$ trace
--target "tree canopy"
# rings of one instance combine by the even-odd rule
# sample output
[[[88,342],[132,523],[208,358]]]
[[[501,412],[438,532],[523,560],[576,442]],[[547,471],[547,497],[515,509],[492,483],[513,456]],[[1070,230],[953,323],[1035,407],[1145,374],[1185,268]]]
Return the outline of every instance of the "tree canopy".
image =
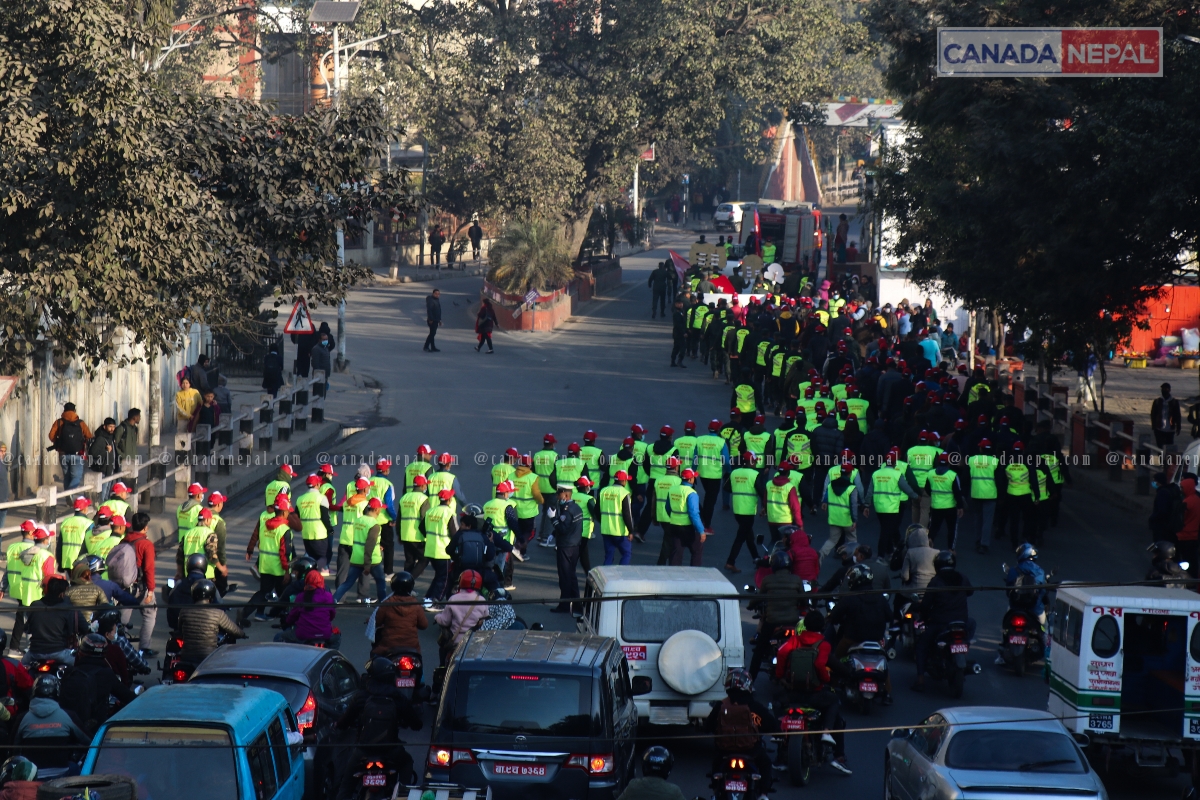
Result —
[[[385,127],[380,102],[365,98],[300,117],[280,116],[254,102],[169,92],[130,55],[151,47],[150,33],[123,17],[121,4],[100,0],[31,0],[0,7],[0,214],[0,370],[21,372],[29,353],[47,343],[60,355],[81,357],[92,366],[112,358],[127,335],[151,351],[176,347],[184,324],[197,320],[218,327],[237,325],[257,314],[263,297],[275,292],[282,300],[303,292],[319,303],[332,303],[368,274],[359,266],[336,267],[336,228],[384,209],[410,210],[403,173],[380,173],[388,142],[400,134]]]
[[[1144,302],[1183,269],[1193,273],[1200,222],[1200,182],[1194,150],[1200,82],[1200,46],[1176,39],[1195,27],[1195,14],[1168,0],[1067,0],[1049,5],[1035,0],[964,2],[957,0],[872,0],[869,17],[895,51],[887,77],[889,88],[903,99],[910,134],[903,145],[892,150],[881,175],[879,201],[898,233],[898,255],[919,282],[940,283],[971,307],[999,310],[1016,328],[1035,331],[1027,355],[1039,355],[1043,343],[1052,343],[1053,355],[1093,343],[1101,353],[1129,333]],[[933,70],[937,26],[1150,26],[1165,29],[1164,78],[1080,79],[936,79]]]

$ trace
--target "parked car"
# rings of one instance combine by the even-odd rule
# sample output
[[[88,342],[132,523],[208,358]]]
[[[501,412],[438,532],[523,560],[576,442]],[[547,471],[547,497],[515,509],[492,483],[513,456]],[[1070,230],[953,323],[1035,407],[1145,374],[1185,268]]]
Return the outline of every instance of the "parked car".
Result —
[[[425,766],[426,781],[487,789],[494,800],[560,797],[578,800],[613,800],[635,774],[633,762],[637,721],[634,693],[648,689],[648,680],[630,679],[628,665],[617,642],[613,638],[548,631],[507,630],[472,632],[457,649],[448,668]]]
[[[919,728],[894,730],[885,755],[884,800],[949,800],[962,797],[1015,798],[1030,800],[1070,797],[1108,800],[1105,788],[1074,739],[1058,719],[1046,712],[1024,708],[968,706],[940,710],[927,718]]]
[[[608,566],[589,571],[584,597],[629,597],[619,601],[586,603],[586,614],[579,622],[580,632],[615,638],[628,659],[632,675],[650,678],[652,689],[636,701],[640,720],[654,724],[685,724],[708,717],[714,703],[725,699],[724,677],[728,669],[745,665],[741,615],[735,586],[717,569],[696,567]]]
[[[83,775],[118,774],[135,780],[138,798],[186,798],[190,800],[302,800],[306,771],[301,734],[289,706],[279,693],[258,687],[196,685],[187,683],[153,687],[107,721],[97,732],[81,770]]]
[[[721,203],[713,213],[713,225],[715,230],[727,229],[731,231],[736,230],[740,227],[744,210],[754,204]]]
[[[338,650],[286,643],[254,643],[220,648],[215,651],[198,666],[188,683],[260,686],[282,694],[296,718],[306,746],[304,754],[310,780],[309,793],[318,798],[331,797],[336,770],[331,767],[334,748],[327,746],[334,738],[334,725],[356,694],[364,689],[357,670]]]

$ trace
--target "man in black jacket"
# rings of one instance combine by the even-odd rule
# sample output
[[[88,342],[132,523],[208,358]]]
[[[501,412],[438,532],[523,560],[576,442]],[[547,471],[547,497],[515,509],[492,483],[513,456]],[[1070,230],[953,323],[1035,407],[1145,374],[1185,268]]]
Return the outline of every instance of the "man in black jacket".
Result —
[[[668,262],[660,262],[657,269],[650,274],[647,285],[652,289],[652,319],[656,316],[666,317],[666,299],[670,281]]]
[[[137,697],[120,679],[105,659],[104,655],[109,643],[105,637],[96,633],[86,635],[81,643],[76,664],[63,676],[59,703],[61,707],[76,714],[86,732],[92,733],[116,711],[109,704],[109,696],[115,697],[122,708]]]
[[[1156,446],[1161,447],[1174,444],[1174,438],[1181,432],[1181,415],[1179,401],[1171,396],[1171,385],[1164,382],[1161,386],[1161,396],[1153,401],[1150,414]]]
[[[687,315],[684,309],[684,300],[680,297],[676,297],[674,304],[672,333],[673,343],[671,354],[671,366],[685,368],[684,359],[686,351],[687,337]]]
[[[968,578],[956,570],[956,557],[952,551],[942,550],[935,556],[934,565],[938,571],[927,587],[931,589],[954,587],[961,591],[933,591],[924,593],[918,612],[925,625],[915,644],[914,653],[917,669],[917,680],[912,688],[916,691],[922,691],[924,686],[925,670],[929,654],[939,635],[945,631],[952,622],[966,622],[969,641],[974,638],[975,622],[969,616],[967,598],[973,595],[973,589]]]
[[[51,578],[47,583],[44,597],[30,605],[27,629],[30,635],[30,645],[22,664],[27,667],[33,658],[43,659],[52,658],[72,665],[75,659],[73,651],[80,636],[88,631],[88,623],[86,617],[65,600],[65,593],[70,583],[62,578]]]
[[[485,587],[491,592],[499,587],[499,577],[493,567],[496,551],[492,538],[480,531],[480,518],[483,512],[478,505],[471,504],[466,506],[460,514],[458,530],[452,535],[446,549],[447,554],[452,561],[451,585],[458,585],[458,575],[467,570],[474,570],[482,575]]]
[[[439,352],[435,345],[435,337],[438,329],[442,323],[442,311],[440,301],[440,290],[434,289],[430,295],[426,297],[427,323],[429,330],[429,334],[425,342],[423,349],[428,352]]]
[[[373,659],[367,670],[366,691],[356,693],[336,725],[341,731],[357,727],[356,748],[345,756],[339,756],[342,766],[337,798],[357,797],[357,786],[353,778],[366,760],[381,761],[399,776],[411,775],[413,762],[399,736],[401,726],[417,731],[423,727],[423,721],[410,702],[395,686],[395,666],[386,656]]]
[[[572,499],[575,487],[569,483],[559,483],[557,489],[557,507],[549,509],[548,513],[553,519],[553,533],[556,544],[558,579],[560,588],[560,604],[551,610],[555,613],[574,613],[579,607],[569,602],[580,597],[577,573],[580,546],[582,541],[582,530],[583,512],[580,506]]]

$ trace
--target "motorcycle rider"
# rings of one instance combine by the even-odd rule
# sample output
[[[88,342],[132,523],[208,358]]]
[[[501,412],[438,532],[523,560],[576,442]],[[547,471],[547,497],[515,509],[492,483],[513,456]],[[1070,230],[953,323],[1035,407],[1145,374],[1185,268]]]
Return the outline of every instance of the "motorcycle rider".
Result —
[[[835,759],[830,765],[845,775],[852,775],[845,756],[844,733],[828,733],[831,727],[845,727],[840,724],[839,702],[830,685],[831,677],[829,662],[831,647],[822,634],[827,623],[820,611],[814,610],[809,612],[778,652],[775,674],[789,690],[790,701],[821,711],[822,742],[832,742]]]
[[[1176,545],[1169,541],[1159,541],[1154,543],[1147,548],[1152,554],[1152,565],[1146,576],[1145,580],[1155,582],[1165,588],[1189,588],[1187,581],[1190,577],[1176,560]]]
[[[488,590],[493,590],[499,586],[499,579],[494,569],[489,569],[486,565],[495,560],[495,549],[491,539],[480,530],[480,519],[483,515],[482,509],[475,503],[464,506],[460,514],[458,529],[451,537],[446,552],[452,562],[451,581],[458,574],[471,570],[477,572],[482,576],[483,584]]]
[[[714,742],[718,760],[730,754],[750,754],[757,767],[762,782],[756,788],[760,795],[770,792],[772,768],[771,760],[763,742],[762,734],[772,734],[782,731],[779,722],[767,708],[753,698],[752,689],[753,680],[746,669],[734,668],[728,671],[724,684],[727,692],[727,698],[715,704],[704,725],[706,731],[715,735]]]
[[[169,628],[173,630],[178,630],[180,607],[192,604],[192,589],[195,584],[206,579],[208,561],[204,553],[194,553],[188,556],[185,564],[186,576],[178,581],[168,597],[168,604],[167,617]],[[214,598],[214,604],[220,604],[221,599],[218,593]]]
[[[925,672],[929,656],[939,636],[949,628],[951,622],[966,622],[968,643],[974,638],[976,623],[969,616],[967,599],[974,594],[969,579],[956,569],[956,556],[952,550],[941,550],[935,559],[936,575],[928,584],[928,588],[958,587],[961,591],[944,591],[926,592],[922,597],[918,610],[919,617],[924,623],[924,628],[916,639],[914,653],[918,677],[911,689],[919,692],[924,690]]]
[[[192,586],[193,604],[179,609],[178,630],[183,642],[179,660],[189,664],[198,665],[219,646],[219,637],[222,632],[231,634],[236,638],[249,638],[243,629],[232,622],[223,610],[212,605],[216,595],[216,586],[211,580],[203,579]]]
[[[30,645],[21,663],[27,667],[33,659],[54,659],[70,665],[75,661],[74,649],[80,636],[88,631],[88,621],[85,616],[65,601],[65,593],[69,585],[68,581],[59,577],[51,577],[47,582],[44,596],[30,605],[28,628],[30,635]]]
[[[405,784],[412,773],[413,762],[399,737],[401,725],[418,732],[424,724],[408,698],[395,686],[396,667],[387,657],[376,657],[371,662],[366,673],[365,692],[357,692],[336,724],[339,731],[357,727],[356,750],[343,760],[343,770],[339,784],[338,798],[350,798],[356,796],[357,788],[354,783],[355,770],[366,760],[381,761],[396,772],[401,782]]]
[[[42,783],[36,780],[37,772],[37,765],[23,756],[14,756],[5,761],[0,770],[0,800],[36,800],[38,788]]]
[[[1045,590],[1046,578],[1044,570],[1037,562],[1038,550],[1031,544],[1025,541],[1016,548],[1018,563],[1009,569],[1005,577],[1005,584],[1014,588],[1007,593],[1010,608],[1015,608],[1036,616],[1044,632],[1046,620],[1045,603]],[[1005,663],[1003,657],[998,655],[995,663],[1001,665]]]
[[[82,639],[75,665],[68,670],[61,680],[60,691],[60,706],[66,710],[74,713],[81,722],[85,731],[93,732],[110,717],[116,709],[110,707],[110,696],[117,698],[119,708],[129,704],[137,697],[120,679],[105,659],[105,652],[109,644],[105,637],[97,633],[90,633]]]
[[[14,746],[40,738],[70,738],[73,744],[88,745],[91,739],[82,729],[77,719],[69,712],[61,707],[58,701],[61,688],[60,679],[55,675],[47,673],[39,676],[33,685],[33,698],[30,702],[29,709],[19,722],[13,740]]]
[[[784,628],[794,628],[800,617],[802,608],[806,605],[804,581],[791,571],[792,559],[787,550],[776,550],[770,557],[771,573],[764,578],[760,588],[761,600],[757,600],[750,605],[761,610],[761,618],[749,670],[752,680],[757,677],[762,663],[769,654],[772,635],[778,630]]]
[[[486,600],[479,592],[483,585],[483,578],[476,570],[465,570],[460,577],[459,591],[450,597],[450,602],[435,617],[435,622],[447,630],[439,640],[441,664],[445,665],[450,655],[463,638],[488,616],[489,612]]]
[[[120,622],[120,612],[115,610],[102,612],[98,624],[98,633],[106,638],[109,643],[106,653],[106,659],[116,672],[120,672],[115,664],[120,661],[114,652],[116,650],[124,660],[130,675],[126,685],[132,685],[132,675],[150,675],[151,668],[141,653],[124,634],[123,627]]]
[[[636,778],[630,781],[623,792],[615,800],[687,800],[678,786],[667,781],[675,759],[668,749],[659,744],[646,749],[642,759],[642,778]]]
[[[851,594],[841,598],[830,613],[827,621],[830,626],[838,626],[838,640],[834,650],[835,664],[841,664],[851,648],[865,642],[877,642],[883,645],[892,613],[887,599],[883,594],[863,593],[872,590],[874,578],[872,571],[866,563],[857,563],[846,572],[846,584]],[[881,701],[884,706],[893,704],[890,671],[886,673]]]
[[[392,594],[375,611],[373,646],[371,652],[372,657],[383,656],[400,648],[420,652],[419,631],[427,629],[429,622],[421,601],[412,596],[415,581],[410,573],[401,571],[395,574],[391,581]]]
[[[918,524],[913,524],[906,530],[906,551],[900,571],[903,588],[918,592],[923,590],[937,573],[934,563],[939,551],[930,546],[927,528]]]
[[[293,606],[287,613],[283,621],[283,630],[274,637],[275,641],[304,644],[321,643],[332,649],[340,649],[341,633],[331,625],[336,613],[336,605],[331,594],[326,588],[324,579],[316,568],[306,573],[304,589],[296,597]]]

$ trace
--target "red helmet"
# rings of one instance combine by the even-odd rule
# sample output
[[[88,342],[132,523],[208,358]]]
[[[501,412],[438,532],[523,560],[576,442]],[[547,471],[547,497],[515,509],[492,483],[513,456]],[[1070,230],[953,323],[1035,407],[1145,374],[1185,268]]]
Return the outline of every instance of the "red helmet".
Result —
[[[674,436],[674,431],[673,427],[669,425],[663,425],[660,429],[660,436]]]
[[[597,435],[594,430],[589,429],[584,433],[583,437],[583,441],[586,443],[593,443],[597,440]]]
[[[434,451],[428,444],[422,444],[418,446],[417,451],[417,456],[426,455],[432,455]]]
[[[454,456],[447,452],[443,452],[440,456],[438,460],[440,465],[446,466],[450,466],[454,464]]]
[[[552,433],[548,433],[544,436],[543,441],[544,445],[552,445],[557,443],[556,437]]]
[[[685,434],[695,433],[696,429],[696,423],[692,420],[687,420],[684,425],[684,430]]]
[[[463,590],[478,591],[483,587],[483,579],[481,573],[470,569],[463,572],[460,577],[459,588]]]
[[[691,468],[683,470],[680,477],[684,480],[695,480],[696,474]]]
[[[631,432],[634,436],[638,436],[646,434],[646,429],[640,424],[636,423],[631,426]]]
[[[709,422],[708,429],[711,432],[715,432],[721,430],[722,424],[718,419],[714,419]]]
[[[567,455],[578,455],[581,451],[580,445],[576,442],[571,442],[567,448]]]
[[[306,484],[311,487],[315,487],[319,486],[324,482],[320,475],[314,473],[309,475],[306,479]]]
[[[519,458],[520,454],[518,450],[514,447],[509,447],[505,452],[504,456],[511,458]]]

